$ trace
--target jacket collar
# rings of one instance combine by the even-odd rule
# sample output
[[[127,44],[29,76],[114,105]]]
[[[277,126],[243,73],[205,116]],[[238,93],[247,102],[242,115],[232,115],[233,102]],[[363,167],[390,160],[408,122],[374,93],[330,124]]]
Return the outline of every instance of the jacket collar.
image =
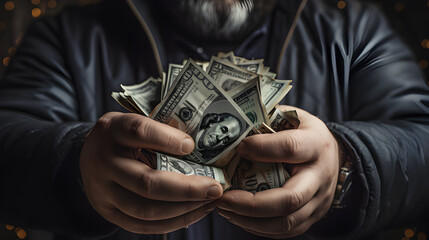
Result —
[[[288,42],[288,34],[291,39],[294,29],[293,25],[295,21],[299,21],[300,13],[299,9],[305,7],[307,0],[278,0],[277,6],[273,10],[277,16],[275,20],[285,24],[273,24],[278,27],[274,30],[276,35],[279,34],[277,39],[281,39],[281,41],[276,41],[270,46],[269,55],[271,55],[270,59],[267,59],[271,66],[280,65],[284,56],[289,43]],[[149,1],[139,0],[126,0],[129,6],[145,32],[148,39],[151,45],[158,70],[159,77],[162,77],[164,70],[168,68],[167,58],[158,27],[150,11],[151,7]],[[278,67],[276,70],[281,71]]]
[[[164,70],[168,67],[167,63],[165,50],[163,46],[162,39],[159,32],[158,27],[150,10],[151,8],[149,1],[137,0],[126,0],[129,6],[139,22],[145,32],[148,39],[151,45],[151,46],[157,67],[158,73],[160,78],[162,78]]]

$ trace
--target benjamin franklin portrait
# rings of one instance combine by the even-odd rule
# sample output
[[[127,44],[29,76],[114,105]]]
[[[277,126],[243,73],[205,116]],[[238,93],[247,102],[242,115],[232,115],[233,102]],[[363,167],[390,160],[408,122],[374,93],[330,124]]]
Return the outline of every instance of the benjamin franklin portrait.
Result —
[[[213,157],[221,153],[225,149],[239,137],[243,127],[241,122],[238,118],[233,115],[229,113],[211,113],[204,116],[201,122],[200,127],[195,140],[197,150],[202,153],[205,159]]]

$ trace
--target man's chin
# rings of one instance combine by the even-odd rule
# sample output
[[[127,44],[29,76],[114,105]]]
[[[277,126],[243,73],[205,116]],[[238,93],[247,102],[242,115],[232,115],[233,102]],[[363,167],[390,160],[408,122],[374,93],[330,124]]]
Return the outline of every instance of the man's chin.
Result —
[[[262,23],[268,13],[272,8],[277,0],[186,0],[172,1],[162,0],[159,2],[165,2],[164,6],[167,6],[165,10],[174,18],[173,21],[180,25],[187,33],[193,37],[201,39],[209,39],[217,41],[238,41],[244,39],[251,32]]]

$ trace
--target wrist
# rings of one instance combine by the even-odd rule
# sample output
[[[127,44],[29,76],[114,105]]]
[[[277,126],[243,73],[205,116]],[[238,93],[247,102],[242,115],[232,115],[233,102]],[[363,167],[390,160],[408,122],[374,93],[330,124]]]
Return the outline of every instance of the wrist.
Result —
[[[352,184],[353,163],[348,152],[347,143],[340,137],[334,133],[332,133],[335,137],[338,147],[338,160],[339,168],[338,178],[334,198],[332,203],[331,208],[338,209],[345,207],[343,203],[343,200],[346,195]]]

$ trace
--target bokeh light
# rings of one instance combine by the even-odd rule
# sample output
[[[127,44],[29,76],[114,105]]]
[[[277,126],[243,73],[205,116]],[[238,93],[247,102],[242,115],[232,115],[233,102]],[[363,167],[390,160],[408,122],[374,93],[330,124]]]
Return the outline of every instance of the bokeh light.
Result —
[[[427,60],[423,59],[419,61],[419,66],[421,69],[425,69],[428,68],[429,62]]]
[[[49,0],[47,4],[49,8],[52,8],[50,9],[57,7],[57,2],[54,0]]]
[[[404,232],[405,237],[410,238],[412,238],[414,235],[414,231],[413,230],[408,228],[408,230],[407,228]]]
[[[40,16],[42,12],[40,8],[33,8],[31,13],[34,18],[36,18]]]
[[[19,239],[23,239],[26,238],[27,234],[27,232],[23,229],[18,227],[18,228],[15,229],[15,232],[17,236]]]
[[[340,1],[338,1],[337,6],[339,9],[344,9],[346,6],[346,2],[342,0]]]
[[[11,58],[8,56],[9,57],[4,57],[2,61],[4,66],[8,66],[10,62]]]
[[[423,232],[421,232],[417,234],[417,240],[427,240],[427,234]]]
[[[395,11],[400,12],[404,11],[405,9],[405,5],[401,2],[397,2],[399,3],[395,3],[394,8],[395,6]]]
[[[12,1],[7,1],[4,5],[4,6],[7,11],[11,11],[14,10],[15,6],[15,3]]]

